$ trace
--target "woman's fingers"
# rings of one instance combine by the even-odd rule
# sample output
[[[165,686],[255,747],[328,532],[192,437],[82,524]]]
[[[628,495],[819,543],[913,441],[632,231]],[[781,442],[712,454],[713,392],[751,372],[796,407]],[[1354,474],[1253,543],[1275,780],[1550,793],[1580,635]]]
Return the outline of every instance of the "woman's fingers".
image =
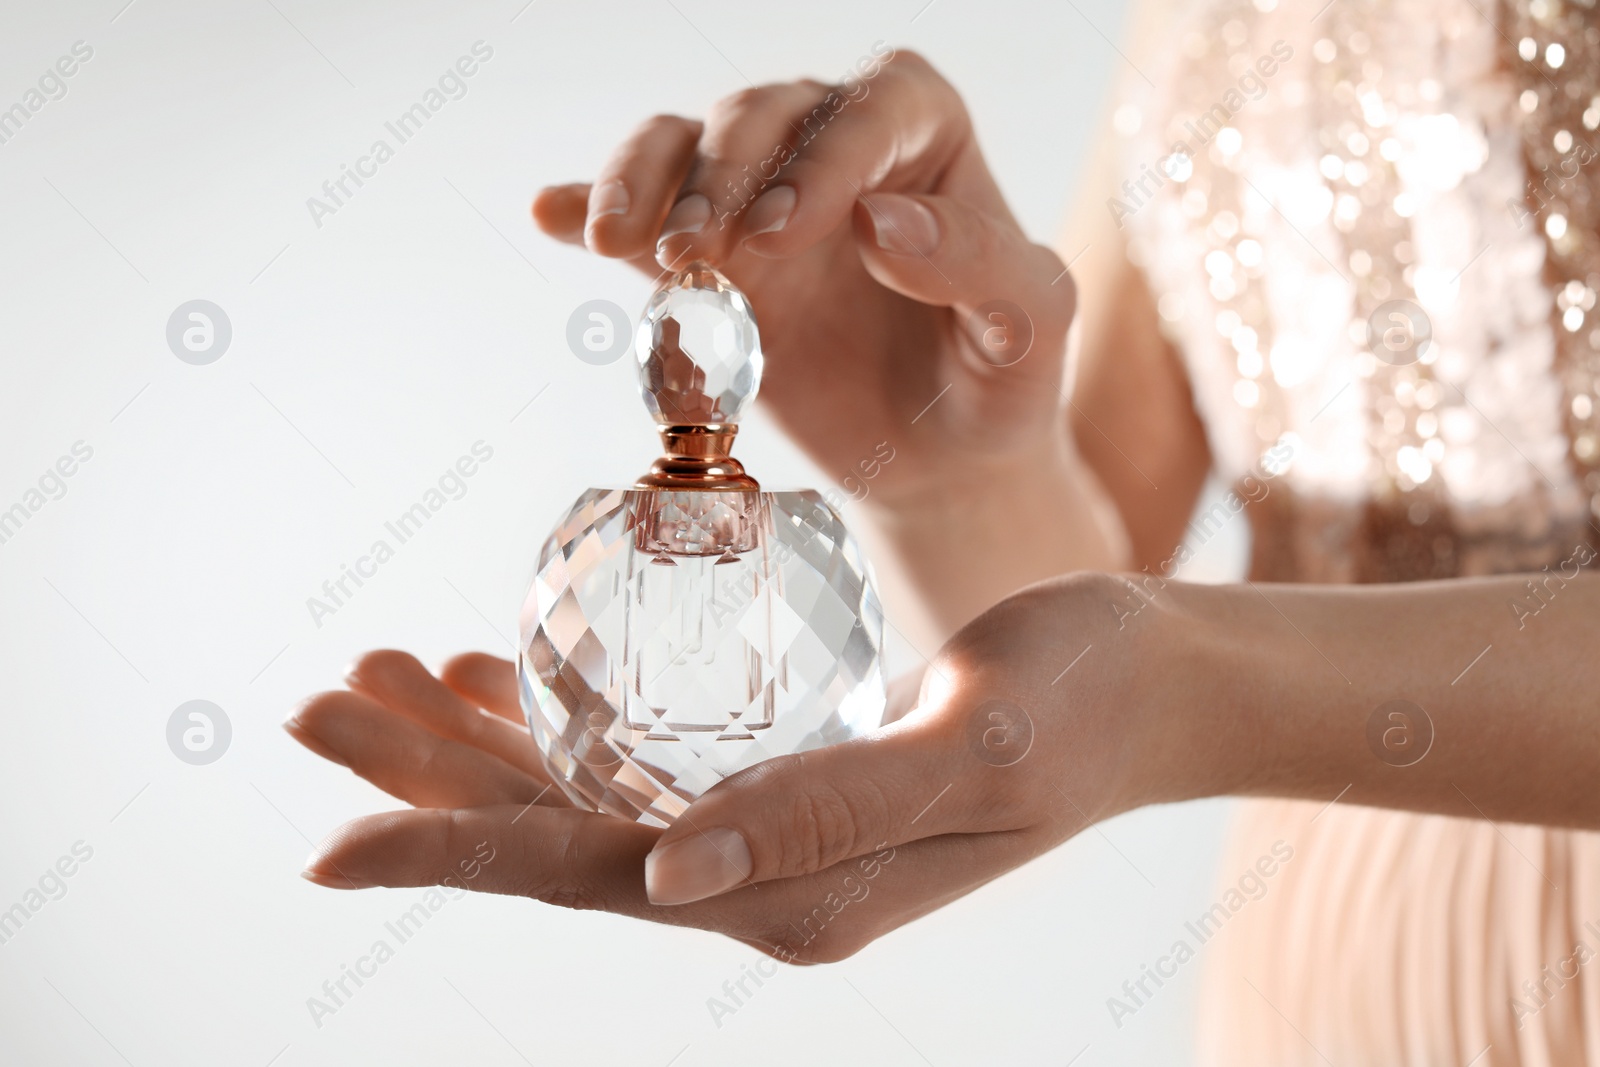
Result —
[[[419,807],[450,807],[531,802],[540,798],[555,804],[564,799],[544,779],[537,778],[472,745],[446,739],[390,711],[364,696],[348,691],[332,691],[312,697],[285,722],[285,730],[313,751],[345,766],[394,797]]]
[[[804,252],[846,222],[857,199],[883,189],[943,189],[954,163],[964,155],[975,155],[969,119],[958,94],[923,58],[903,51],[886,63],[874,78],[826,94],[819,105],[796,115],[793,157],[761,199],[780,196],[779,188],[792,189],[795,207],[783,227],[758,234],[746,229],[744,248],[760,256],[783,258]],[[1007,209],[992,180],[986,176],[961,192],[985,209],[1004,215]],[[752,217],[761,205],[750,208]]]
[[[444,664],[439,673],[440,680],[463,697],[481,707],[525,728],[526,720],[520,701],[515,665],[509,661],[480,652],[469,652],[455,656]]]
[[[761,883],[811,874],[880,849],[945,834],[1018,830],[1028,822],[1010,800],[1016,777],[986,761],[980,740],[984,724],[965,722],[972,717],[920,711],[869,736],[811,752],[771,759],[724,780],[691,805],[654,847],[645,871],[650,900],[659,904],[682,904],[719,894],[747,882]]]
[[[595,180],[586,203],[585,239],[590,250],[607,257],[629,259],[653,253],[663,222],[692,163],[702,130],[701,122],[663,114],[647,121],[616,149]]]
[[[752,88],[720,100],[708,114],[689,174],[675,194],[660,231],[655,255],[663,269],[676,269],[697,258],[722,264],[741,237],[783,228],[794,205],[794,190],[785,186],[768,186],[778,176],[796,133],[793,120],[815,106],[829,90],[819,83],[803,82]]]
[[[883,189],[940,187],[960,156],[975,155],[968,116],[956,92],[920,55],[890,52],[839,87],[808,80],[749,89],[717,102],[703,124],[670,115],[653,118],[618,148],[592,186],[560,186],[543,190],[534,204],[534,216],[546,233],[572,243],[582,241],[599,254],[639,261],[651,253],[661,269],[675,269],[696,258],[721,264],[739,247],[766,257],[790,257],[805,251],[846,222],[857,197]],[[1006,216],[1003,198],[981,165],[973,172],[979,180],[963,192],[982,209]]]
[[[545,188],[539,191],[532,204],[532,215],[535,222],[547,235],[570,244],[583,245],[588,200],[591,187],[590,183],[570,183]]]
[[[381,649],[364,654],[349,671],[346,680],[350,687],[440,736],[480,748],[532,776],[544,778],[543,764],[528,731],[497,714],[486,713],[440,681],[409,653]]]
[[[1062,346],[1076,309],[1076,289],[1059,257],[1049,248],[1031,243],[1012,221],[985,213],[954,197],[878,193],[863,197],[856,206],[854,219],[859,253],[869,273],[883,286],[926,304],[952,308],[968,342],[969,370],[984,376],[1003,369],[1016,386],[1037,392],[1040,377],[1060,375]],[[1035,344],[1049,349],[1029,362],[1026,358]],[[1053,406],[1059,397],[1046,396]]]
[[[877,851],[810,876],[743,888],[713,899],[678,907],[660,907],[647,900],[643,877],[644,859],[661,831],[608,816],[572,810],[504,805],[460,810],[413,810],[363,817],[338,828],[321,843],[307,865],[308,879],[333,888],[444,886],[531,897],[564,907],[604,910],[638,918],[721,932],[791,962],[825,962],[845,958],[878,936],[1027,860],[1035,844],[1020,834],[951,835]]]
[[[476,891],[527,896],[576,908],[597,908],[635,915],[643,897],[641,873],[644,857],[660,831],[610,816],[570,809],[519,805],[499,805],[458,809],[423,809],[360,817],[335,830],[317,848],[307,866],[308,878],[334,888],[409,887],[445,884],[454,877]],[[482,867],[464,880],[462,864],[476,858]],[[342,875],[354,885],[336,885]]]

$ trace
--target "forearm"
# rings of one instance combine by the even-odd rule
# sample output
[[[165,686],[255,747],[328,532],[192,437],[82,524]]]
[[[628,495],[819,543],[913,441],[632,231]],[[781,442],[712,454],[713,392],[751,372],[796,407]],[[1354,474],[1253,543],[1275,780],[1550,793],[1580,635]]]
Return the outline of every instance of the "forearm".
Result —
[[[1002,598],[1031,583],[1076,570],[1117,570],[1129,565],[1127,539],[1113,508],[1097,481],[1063,435],[1041,443],[1039,454],[1027,461],[964,470],[933,490],[868,509],[872,523],[888,548],[893,552],[929,620],[929,632],[941,643],[961,626]]]
[[[1500,820],[1600,829],[1600,580],[1576,572],[1592,555],[1585,549],[1559,573],[1396,585],[1340,588],[1262,584],[1210,587],[1169,583],[1154,592],[1148,620],[1131,616],[1127,626],[1150,625],[1144,646],[1171,666],[1163,674],[1157,746],[1172,797],[1229,794],[1293,797],[1390,807]]]

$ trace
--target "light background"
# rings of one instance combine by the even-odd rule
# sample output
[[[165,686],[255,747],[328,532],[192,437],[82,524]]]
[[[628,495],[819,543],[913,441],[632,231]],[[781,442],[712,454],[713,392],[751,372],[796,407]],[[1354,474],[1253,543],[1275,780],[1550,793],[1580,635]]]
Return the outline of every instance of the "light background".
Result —
[[[834,81],[879,40],[924,51],[964,92],[1001,185],[1035,237],[1055,236],[1120,65],[1121,4],[949,0],[752,5],[689,0],[577,4],[143,0],[38,4],[0,3],[0,107],[10,106],[79,39],[95,55],[0,153],[0,511],[81,439],[94,454],[0,551],[0,912],[17,902],[80,839],[94,855],[0,950],[0,1062],[25,1064],[677,1063],[1186,1064],[1196,963],[1135,1016],[1115,1028],[1105,1002],[1210,905],[1225,802],[1146,810],[1120,818],[834,967],[784,971],[719,1027],[706,1005],[756,954],[730,940],[490,896],[452,900],[332,1017],[315,1026],[305,1001],[370,947],[424,891],[327,892],[297,877],[311,843],[347,817],[395,806],[374,788],[301,750],[278,726],[300,697],[337,684],[344,663],[366,647],[405,647],[432,663],[467,647],[507,653],[538,541],[579,489],[632,477],[656,451],[624,363],[592,368],[566,349],[566,318],[589,298],[642,307],[644,280],[536,235],[526,209],[538,185],[588,177],[635,123],[660,110],[694,114],[745,83],[812,75]],[[480,439],[494,459],[333,618],[316,627],[305,603]],[[495,50],[469,84],[338,213],[315,226],[305,204],[480,39]],[[180,363],[164,340],[168,315],[195,297],[217,302],[232,320],[232,347],[209,367]],[[216,701],[232,721],[232,746],[209,767],[181,763],[166,746],[168,716],[191,698]],[[739,441],[743,460],[769,484],[817,484],[817,474],[757,415]],[[1213,577],[1238,568],[1238,531],[1206,547]]]

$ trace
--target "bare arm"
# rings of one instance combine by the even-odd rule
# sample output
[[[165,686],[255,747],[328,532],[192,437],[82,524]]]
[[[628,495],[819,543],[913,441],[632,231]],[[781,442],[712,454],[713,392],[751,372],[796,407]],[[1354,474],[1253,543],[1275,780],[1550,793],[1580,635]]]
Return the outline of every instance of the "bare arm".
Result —
[[[1159,330],[1156,303],[1140,271],[1127,260],[1123,233],[1116,228],[1104,206],[1115,170],[1109,157],[1100,162],[1095,183],[1087,190],[1070,233],[1082,234],[1087,248],[1063,253],[1078,257],[1073,269],[1080,291],[1079,340],[1071,422],[1078,452],[1108,493],[1129,536],[1132,567],[1158,569],[1181,542],[1212,461],[1180,357]],[[1111,157],[1110,149],[1102,146],[1101,156]]]
[[[1079,452],[1113,500],[1130,540],[1133,567],[1157,570],[1182,541],[1212,461],[1180,355],[1160,332],[1156,298],[1127,254],[1127,232],[1114,221],[1107,205],[1131,170],[1107,116],[1059,247],[1063,257],[1072,262],[1079,289],[1074,405],[1069,415]],[[1126,46],[1140,69],[1156,69],[1163,59],[1150,53],[1163,41],[1177,12],[1171,0],[1141,0],[1131,15]]]
[[[1124,235],[1104,206],[1118,180],[1119,155],[1109,133],[1101,138],[1071,221],[1058,248],[1077,290],[1076,319],[1065,388],[1065,422],[1044,433],[1033,461],[990,470],[980,479],[950,483],[946,492],[873,512],[914,584],[924,592],[941,624],[939,639],[995,601],[1035,581],[1076,570],[1158,569],[1180,544],[1211,465],[1210,452],[1179,355],[1159,330],[1156,303],[1141,272],[1128,260]],[[1043,359],[1063,358],[1058,348],[1038,353]]]
[[[1494,819],[1600,829],[1600,580],[1579,572],[1595,553],[1577,546],[1559,576],[1515,576],[1348,588],[1264,585],[1213,587],[1171,585],[1155,596],[1150,633],[1188,633],[1179,662],[1166,670],[1188,690],[1182,706],[1166,709],[1162,759],[1177,795],[1247,794],[1321,799]]]

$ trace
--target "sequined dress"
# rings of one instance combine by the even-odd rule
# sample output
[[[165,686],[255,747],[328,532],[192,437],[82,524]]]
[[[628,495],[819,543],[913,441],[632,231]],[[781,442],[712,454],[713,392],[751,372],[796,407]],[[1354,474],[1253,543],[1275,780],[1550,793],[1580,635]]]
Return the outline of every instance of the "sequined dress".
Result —
[[[1249,509],[1256,581],[1383,582],[1540,570],[1600,541],[1600,13],[1590,0],[1296,0],[1200,0],[1170,25],[1163,63],[1142,67],[1116,116],[1128,181],[1108,206],[1157,299],[1164,330],[1182,354],[1219,471],[1228,479],[1260,478],[1271,490]],[[1201,1062],[1235,1066],[1313,1064],[1600,1064],[1600,837],[1337,806],[1247,802],[1222,874],[1244,872],[1279,839],[1296,850],[1266,894],[1209,946],[1200,1012]]]

